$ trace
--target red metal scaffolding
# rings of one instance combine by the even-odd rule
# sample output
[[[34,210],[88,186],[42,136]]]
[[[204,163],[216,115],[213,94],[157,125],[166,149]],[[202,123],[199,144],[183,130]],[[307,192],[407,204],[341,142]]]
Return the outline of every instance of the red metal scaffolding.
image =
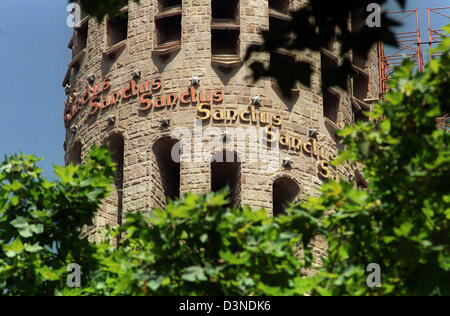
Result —
[[[416,63],[419,71],[423,71],[424,67],[423,56],[421,46],[422,42],[420,33],[418,9],[409,10],[389,12],[386,14],[392,15],[395,20],[401,23],[411,23],[411,25],[415,24],[415,28],[409,31],[403,32],[396,32],[395,35],[399,46],[395,49],[393,53],[386,55],[383,43],[379,43],[379,62],[380,84],[380,92],[383,94],[388,91],[388,82],[395,67],[400,65],[405,58],[408,58]]]
[[[432,24],[433,20],[442,17],[450,19],[450,7],[444,7],[440,8],[428,8],[428,41],[422,43],[419,24],[419,16],[418,9],[401,11],[389,12],[386,14],[392,15],[394,19],[405,24],[416,25],[406,32],[397,32],[395,34],[399,47],[392,53],[387,56],[382,42],[378,45],[379,55],[380,93],[385,94],[388,90],[388,82],[393,72],[395,67],[401,64],[404,58],[408,58],[416,63],[419,71],[423,71],[424,67],[424,63],[422,49],[422,45],[428,45],[430,60],[439,56],[443,53],[433,50],[436,45],[441,42],[442,36],[447,36],[442,28],[433,28]]]
[[[433,58],[441,56],[442,52],[437,51],[433,52],[433,44],[436,44],[440,42],[442,37],[445,36],[447,37],[449,35],[446,35],[442,28],[437,29],[433,29],[432,22],[433,17],[439,17],[441,16],[450,19],[450,7],[444,7],[442,8],[428,8],[428,40],[429,50],[430,62]]]

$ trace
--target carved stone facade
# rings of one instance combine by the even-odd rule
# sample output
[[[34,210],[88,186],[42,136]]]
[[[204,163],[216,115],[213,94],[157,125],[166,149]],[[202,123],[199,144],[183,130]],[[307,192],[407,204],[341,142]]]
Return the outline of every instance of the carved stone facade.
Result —
[[[122,223],[122,217],[129,212],[164,206],[168,198],[183,196],[186,192],[205,193],[226,183],[232,187],[234,204],[250,205],[253,209],[266,208],[269,217],[282,210],[281,204],[316,195],[325,178],[320,176],[321,164],[325,163],[338,151],[335,130],[353,122],[360,117],[358,111],[367,107],[367,99],[377,99],[379,95],[377,49],[373,49],[366,61],[354,60],[359,69],[359,77],[349,78],[347,90],[334,89],[324,97],[321,91],[321,64],[328,62],[337,62],[337,42],[321,53],[307,52],[287,57],[311,62],[313,66],[312,89],[298,85],[289,99],[283,98],[275,83],[268,79],[254,83],[248,78],[252,73],[243,60],[247,46],[260,40],[260,31],[269,28],[270,21],[286,19],[286,2],[291,10],[301,6],[303,1],[242,0],[238,1],[196,0],[141,0],[139,5],[133,2],[122,9],[122,17],[113,19],[106,18],[100,25],[93,19],[85,18],[76,30],[70,44],[74,55],[64,82],[68,96],[64,117],[67,129],[65,145],[67,163],[84,162],[91,146],[108,142],[115,153],[114,158],[119,165],[115,192],[108,198],[96,219],[96,227],[101,228],[106,224],[116,225]],[[298,149],[281,145],[274,165],[264,162],[249,162],[245,157],[258,148],[251,146],[229,147],[230,139],[236,139],[235,130],[221,134],[227,150],[242,161],[227,164],[195,160],[175,162],[171,159],[170,152],[177,140],[170,139],[181,126],[192,132],[191,148],[196,147],[194,135],[201,128],[215,127],[223,132],[229,127],[246,129],[252,127],[264,129],[271,125],[280,128],[281,135],[293,135],[291,141]],[[343,166],[338,170],[328,167],[331,173],[348,176],[355,171]],[[196,117],[204,118],[217,110],[219,114],[196,124]],[[270,58],[266,53],[253,57],[266,62]],[[265,123],[266,115],[273,120]],[[182,157],[188,153],[183,148]],[[317,252],[325,251],[323,246]]]

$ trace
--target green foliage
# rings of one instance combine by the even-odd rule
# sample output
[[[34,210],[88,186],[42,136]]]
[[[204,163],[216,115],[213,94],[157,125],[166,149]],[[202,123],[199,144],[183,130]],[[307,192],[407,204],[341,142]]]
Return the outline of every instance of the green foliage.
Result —
[[[364,177],[370,182],[367,191],[354,190],[353,185],[345,182],[331,182],[323,186],[321,196],[309,202],[318,210],[334,210],[329,216],[323,217],[323,225],[330,248],[329,255],[325,260],[319,290],[334,295],[450,295],[450,226],[450,196],[449,192],[450,154],[448,146],[450,135],[437,125],[436,118],[450,111],[450,40],[446,39],[440,48],[444,53],[440,60],[434,60],[424,73],[416,73],[412,62],[406,62],[396,72],[390,84],[391,89],[384,102],[376,106],[371,116],[374,122],[360,123],[340,132],[347,149],[341,156],[340,160],[356,161],[364,165]],[[369,289],[366,284],[366,265],[377,262],[381,267],[381,288]]]
[[[231,209],[227,207],[226,191],[216,194],[212,193],[201,197],[188,193],[183,200],[172,202],[163,210],[157,209],[146,215],[139,213],[128,216],[127,222],[119,231],[127,237],[118,250],[111,248],[108,239],[98,247],[99,251],[96,257],[100,260],[102,268],[101,274],[97,272],[90,287],[79,290],[68,290],[63,294],[139,295],[294,295],[303,294],[312,288],[313,279],[303,278],[300,273],[300,266],[310,266],[310,252],[302,265],[295,254],[296,244],[308,244],[317,230],[317,222],[306,212],[294,209],[274,221],[267,217],[266,211],[253,211],[247,208]]]
[[[41,171],[36,165],[39,159],[30,156],[18,155],[7,157],[0,165],[0,295],[53,295],[55,289],[65,286],[67,265],[75,262],[87,269],[93,269],[96,264],[93,258],[95,247],[86,240],[80,238],[81,230],[85,225],[92,225],[92,218],[98,207],[100,200],[107,196],[114,176],[114,168],[111,162],[111,158],[106,148],[94,148],[84,166],[55,167],[56,174],[60,180],[56,182],[49,182],[41,177]]]

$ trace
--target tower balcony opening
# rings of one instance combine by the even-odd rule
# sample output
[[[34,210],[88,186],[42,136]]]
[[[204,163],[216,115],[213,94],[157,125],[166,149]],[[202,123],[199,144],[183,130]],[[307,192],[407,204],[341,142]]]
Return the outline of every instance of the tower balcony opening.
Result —
[[[112,18],[108,18],[107,25],[107,43],[109,47],[113,46],[127,39],[128,33],[128,16],[127,12],[123,14]]]
[[[214,20],[218,19],[223,20],[238,21],[239,19],[239,0],[212,0],[212,19]]]
[[[175,43],[176,44],[180,43],[181,39],[181,15],[176,15],[168,17],[159,19],[156,20],[157,46],[159,47],[163,46],[167,46]]]

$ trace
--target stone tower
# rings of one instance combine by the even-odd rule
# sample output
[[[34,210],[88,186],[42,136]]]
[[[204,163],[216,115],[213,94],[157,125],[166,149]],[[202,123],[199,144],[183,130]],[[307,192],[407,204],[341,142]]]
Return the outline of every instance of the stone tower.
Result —
[[[92,145],[108,143],[117,164],[116,190],[104,203],[96,219],[92,233],[108,224],[115,226],[120,223],[127,212],[165,206],[168,200],[183,196],[186,192],[203,193],[228,185],[231,190],[231,204],[250,205],[253,209],[266,208],[269,217],[281,213],[286,203],[296,201],[308,195],[315,195],[322,182],[338,174],[349,177],[354,176],[354,170],[345,166],[336,171],[328,163],[338,151],[336,130],[364,117],[360,112],[371,108],[367,100],[379,98],[378,57],[375,47],[366,60],[354,56],[353,61],[359,75],[349,79],[347,90],[333,89],[321,94],[321,66],[327,63],[339,63],[337,42],[320,52],[261,54],[254,57],[265,62],[272,58],[305,60],[313,64],[312,88],[295,86],[289,98],[283,97],[276,83],[268,79],[255,83],[248,79],[251,72],[243,60],[248,45],[261,41],[260,31],[289,19],[288,12],[300,7],[304,1],[292,0],[141,0],[139,4],[125,1],[119,17],[106,19],[100,24],[88,17],[82,17],[69,44],[74,54],[63,84],[68,95],[64,115],[66,130],[65,150],[67,163],[83,163]],[[363,22],[355,17],[348,24],[356,28]],[[175,158],[180,151],[181,157]]]

